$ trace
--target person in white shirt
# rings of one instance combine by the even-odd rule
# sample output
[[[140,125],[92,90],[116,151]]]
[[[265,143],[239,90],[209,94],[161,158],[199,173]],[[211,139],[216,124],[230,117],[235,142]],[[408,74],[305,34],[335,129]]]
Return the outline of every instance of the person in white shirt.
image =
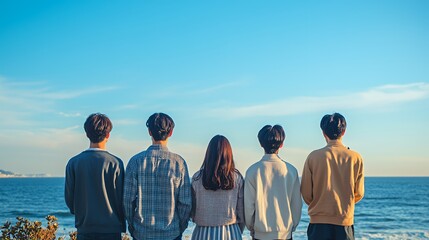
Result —
[[[261,239],[265,240],[280,239],[292,239],[292,234],[296,229],[301,218],[302,204],[298,171],[295,167],[283,160],[278,155],[279,149],[282,148],[285,137],[285,133],[283,129],[280,125],[266,125],[258,132],[258,139],[265,153],[261,160],[250,166],[245,175],[244,201],[245,215],[245,222],[247,227],[250,231],[253,239]]]

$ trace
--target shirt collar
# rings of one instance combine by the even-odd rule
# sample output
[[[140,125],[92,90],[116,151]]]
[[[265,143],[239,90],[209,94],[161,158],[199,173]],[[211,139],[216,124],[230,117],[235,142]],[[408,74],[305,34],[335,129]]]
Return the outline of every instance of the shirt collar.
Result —
[[[166,145],[158,144],[151,144],[153,145],[149,146],[148,150],[161,150],[168,151],[168,149]]]
[[[341,140],[337,139],[335,140],[329,140],[327,144],[327,146],[344,146]]]
[[[106,149],[96,148],[88,148],[88,149],[84,151],[108,151]]]
[[[282,161],[282,159],[277,155],[279,154],[264,154],[264,155],[261,160],[262,161]]]

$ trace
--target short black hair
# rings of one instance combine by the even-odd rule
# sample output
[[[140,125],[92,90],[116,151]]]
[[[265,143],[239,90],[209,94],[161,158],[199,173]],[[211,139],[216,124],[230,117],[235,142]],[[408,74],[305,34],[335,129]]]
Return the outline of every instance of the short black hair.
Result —
[[[169,135],[173,130],[175,124],[172,118],[168,115],[164,113],[153,113],[149,118],[146,123],[146,125],[151,133],[152,137],[156,141],[166,140]]]
[[[340,138],[345,131],[347,126],[346,120],[345,120],[344,116],[338,113],[333,113],[335,114],[327,114],[321,119],[320,126],[323,132],[329,139],[334,140]]]
[[[84,124],[84,128],[86,133],[86,135],[90,140],[93,143],[98,143],[104,140],[108,134],[109,134],[113,127],[113,126],[110,120],[106,115],[99,113],[94,113],[90,115],[89,115],[86,120]]]
[[[272,154],[278,151],[278,150],[283,143],[285,139],[285,133],[282,127],[283,126],[277,125],[272,126],[270,125],[266,125],[259,131],[258,135],[258,139],[261,145],[264,149],[266,154]]]

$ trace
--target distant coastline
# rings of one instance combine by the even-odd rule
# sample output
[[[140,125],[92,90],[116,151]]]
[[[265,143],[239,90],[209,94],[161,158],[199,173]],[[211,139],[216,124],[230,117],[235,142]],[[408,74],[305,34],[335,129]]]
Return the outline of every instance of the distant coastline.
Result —
[[[5,171],[7,170],[0,169],[0,178],[38,178],[53,177],[49,174],[20,174],[14,173],[10,171]]]
[[[64,176],[58,175],[53,175],[44,173],[38,174],[20,174],[5,170],[1,169],[0,170],[0,178],[64,178]],[[365,178],[429,178],[429,175],[424,176],[422,175],[418,175],[416,176],[365,176]]]

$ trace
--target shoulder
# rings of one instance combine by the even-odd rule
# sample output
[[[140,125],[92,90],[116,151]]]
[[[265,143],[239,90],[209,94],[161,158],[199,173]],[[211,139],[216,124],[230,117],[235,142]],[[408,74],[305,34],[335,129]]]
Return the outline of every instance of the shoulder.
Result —
[[[174,157],[172,158],[179,162],[185,164],[186,164],[186,162],[184,158],[180,155],[176,153],[172,152],[169,153]]]
[[[91,158],[93,157],[99,159],[101,162],[98,164],[103,164],[102,162],[104,162],[104,164],[108,164],[109,167],[112,168],[118,168],[123,169],[124,167],[123,162],[120,158],[106,150],[96,150],[92,151],[84,151],[85,157],[83,158]],[[103,166],[105,167],[108,165]]]
[[[123,164],[123,162],[120,158],[113,154],[107,151],[106,151],[103,153],[107,156],[106,157],[110,159],[111,161],[116,162],[119,164]]]
[[[244,179],[243,175],[241,173],[238,169],[235,169],[235,172],[234,172],[237,179]]]
[[[235,180],[238,186],[239,185],[243,185],[244,183],[244,178],[241,173],[237,170],[235,172]]]
[[[362,156],[356,151],[352,150],[349,148],[347,148],[348,154],[353,157],[351,158],[354,159],[355,163],[362,164],[363,160]]]
[[[142,151],[138,153],[131,157],[128,163],[128,165],[132,164],[136,164],[141,161],[145,158],[146,158],[147,153],[145,152],[147,151]]]
[[[77,164],[75,163],[81,161],[81,159],[84,159],[86,154],[85,155],[85,151],[82,152],[76,155],[69,159],[68,164],[67,162],[67,166],[72,166],[70,165]]]
[[[362,158],[360,154],[360,153],[357,152],[357,151],[350,149],[352,148],[346,147],[349,154],[354,156],[358,158]]]
[[[130,161],[134,159],[135,160],[142,158],[143,158],[147,155],[147,151],[142,151],[135,154],[135,155],[131,157]]]
[[[194,174],[192,177],[192,182],[195,182],[201,179],[201,176],[202,170],[200,170],[195,173]]]
[[[136,154],[130,158],[127,164],[127,171],[125,172],[130,172],[135,171],[138,167],[139,163],[140,165],[142,161],[141,161],[144,157],[145,154],[144,151],[143,151]]]
[[[289,172],[295,175],[298,175],[298,171],[296,167],[291,164],[287,162],[286,163],[285,161],[286,165],[288,172]]]
[[[177,161],[177,162],[186,164],[186,162],[182,156],[174,152],[168,151],[166,151],[167,154],[170,159],[173,160]]]
[[[326,146],[312,151],[310,153],[307,157],[306,162],[309,163],[313,162],[319,159],[324,157],[328,151],[328,147]]]
[[[172,152],[168,151],[170,152],[167,152],[168,158],[172,161],[183,171],[188,171],[187,164],[183,157],[176,153]]]
[[[246,171],[245,178],[246,180],[256,175],[257,171],[262,167],[262,165],[260,161],[259,161],[255,163],[250,166]]]
[[[309,155],[307,156],[310,157],[320,155],[325,153],[326,151],[327,153],[328,148],[329,147],[325,146],[324,147],[311,151]]]

